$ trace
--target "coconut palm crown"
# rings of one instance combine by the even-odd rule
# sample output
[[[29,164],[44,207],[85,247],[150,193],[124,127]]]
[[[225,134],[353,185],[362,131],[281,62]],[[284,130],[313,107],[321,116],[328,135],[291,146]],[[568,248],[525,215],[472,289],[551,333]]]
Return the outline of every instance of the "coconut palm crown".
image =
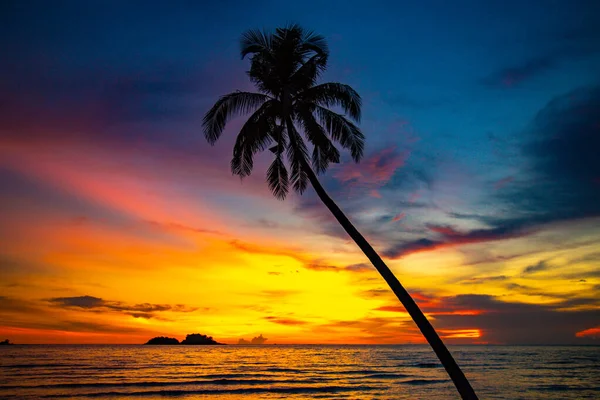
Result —
[[[328,48],[325,40],[322,36],[303,30],[298,24],[283,28],[279,28],[272,34],[258,30],[247,31],[241,38],[241,57],[250,56],[251,65],[247,74],[258,90],[258,93],[238,91],[222,96],[204,117],[203,126],[206,139],[213,144],[219,139],[228,121],[235,116],[252,113],[239,132],[234,148],[231,164],[232,173],[243,178],[249,175],[253,168],[253,158],[256,153],[269,148],[274,155],[274,159],[267,171],[267,182],[274,196],[281,200],[285,199],[291,186],[300,194],[306,189],[308,180],[306,168],[310,157],[314,171],[322,174],[331,163],[340,163],[340,153],[335,144],[349,151],[354,161],[359,162],[363,154],[365,137],[362,132],[352,121],[361,122],[361,99],[358,93],[348,85],[334,82],[317,84],[318,79],[327,66]],[[343,110],[344,114],[332,111],[331,106]],[[312,156],[307,146],[306,140],[312,148]]]

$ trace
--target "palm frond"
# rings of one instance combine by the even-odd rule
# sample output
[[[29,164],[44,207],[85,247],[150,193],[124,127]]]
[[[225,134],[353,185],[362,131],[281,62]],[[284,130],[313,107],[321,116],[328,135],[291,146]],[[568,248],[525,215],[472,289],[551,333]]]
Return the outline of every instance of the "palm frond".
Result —
[[[276,144],[272,148],[268,149],[273,153],[278,155],[282,154],[288,143],[286,132],[287,132],[282,125],[277,125],[277,123],[271,134],[272,138]]]
[[[287,195],[289,188],[288,173],[280,153],[274,160],[270,166],[267,171],[267,182],[270,189],[273,194],[276,198],[280,200],[284,200]]]
[[[299,41],[303,39],[304,35],[304,28],[298,24],[294,23],[290,23],[283,27],[277,28],[275,31],[274,37],[282,41],[287,40]]]
[[[243,59],[249,54],[265,52],[271,51],[272,43],[272,34],[267,32],[256,29],[252,29],[245,32],[242,36],[240,43],[240,50],[241,58]]]
[[[234,116],[242,114],[246,114],[255,110],[265,102],[272,98],[268,95],[256,93],[236,91],[232,93],[222,96],[205,115],[202,124],[206,140],[212,145],[218,140],[222,133],[228,120]]]
[[[291,77],[289,86],[294,93],[314,86],[317,80],[327,67],[327,56],[325,55],[315,54],[298,68]]]
[[[291,119],[288,119],[287,124],[287,128],[289,143],[287,147],[287,154],[290,165],[291,174],[290,178],[294,188],[299,194],[303,193],[307,186],[308,180],[308,176],[304,167],[306,165],[308,165],[308,152],[305,144],[301,137],[296,130]]]
[[[358,93],[353,88],[346,84],[336,83],[326,83],[311,87],[299,95],[300,98],[303,102],[314,103],[324,107],[328,107],[340,106],[355,122],[360,122],[361,116],[362,99]]]
[[[327,56],[329,53],[328,45],[324,36],[316,34],[311,31],[304,33],[302,48],[302,51],[307,52],[313,52],[322,55]]]
[[[238,175],[242,178],[250,175],[253,168],[253,158],[255,154],[266,149],[272,142],[272,137],[275,127],[275,119],[279,102],[275,100],[269,100],[260,107],[246,122],[241,129],[237,137],[233,152],[233,157],[231,161],[231,170],[234,175]]]
[[[272,55],[268,54],[258,53],[252,56],[250,70],[246,72],[250,79],[260,91],[260,92],[272,95],[273,97],[277,97],[282,88],[282,85],[279,72],[277,69],[277,62],[274,61]]]
[[[304,56],[310,53],[314,53],[322,55],[328,55],[328,48],[326,40],[323,36],[317,34],[312,31],[307,31],[298,24],[293,23],[281,28],[276,31],[279,37],[290,39],[292,38],[297,41],[298,47],[297,51]]]
[[[302,126],[304,132],[309,142],[313,145],[312,160],[313,167],[318,174],[325,172],[331,162],[335,163],[339,163],[340,159],[340,154],[338,150],[328,137],[326,132],[322,126],[318,123],[310,109],[306,108],[302,108],[297,111],[298,121]]]
[[[341,146],[350,150],[352,158],[355,162],[359,162],[362,157],[364,149],[364,135],[359,128],[349,121],[344,116],[318,105],[315,108],[315,112],[321,124],[334,140],[338,142]]]

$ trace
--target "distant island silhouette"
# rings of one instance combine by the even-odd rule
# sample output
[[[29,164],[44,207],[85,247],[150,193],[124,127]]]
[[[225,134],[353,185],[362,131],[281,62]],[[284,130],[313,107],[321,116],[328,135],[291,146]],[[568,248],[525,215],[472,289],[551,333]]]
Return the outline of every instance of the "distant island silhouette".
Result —
[[[210,336],[199,334],[188,334],[184,340],[180,342],[176,338],[172,338],[161,336],[150,339],[145,345],[225,345],[224,343],[220,343],[216,341]]]
[[[146,344],[149,345],[179,345],[180,343],[178,339],[161,336],[157,337],[155,337],[149,340]]]
[[[0,342],[0,345],[13,345],[13,343],[11,343],[8,339],[4,339],[6,340]]]
[[[250,344],[259,345],[264,344],[268,339],[269,338],[264,338],[262,335],[262,334],[257,337],[252,338],[251,341],[248,341],[242,338],[243,339],[239,339],[238,344],[242,345],[246,345]]]

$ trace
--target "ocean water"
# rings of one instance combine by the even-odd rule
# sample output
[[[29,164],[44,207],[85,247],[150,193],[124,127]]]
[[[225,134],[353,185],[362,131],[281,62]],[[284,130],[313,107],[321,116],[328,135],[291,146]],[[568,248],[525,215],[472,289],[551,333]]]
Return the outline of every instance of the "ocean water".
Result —
[[[455,399],[459,396],[431,349],[426,346],[310,346],[306,345],[228,346],[57,345],[53,346],[32,345],[0,347],[0,399],[62,398],[66,399],[97,398],[107,399],[176,397],[183,399],[357,399]],[[481,399],[600,399],[600,346],[546,347],[538,346],[456,346],[450,348]]]

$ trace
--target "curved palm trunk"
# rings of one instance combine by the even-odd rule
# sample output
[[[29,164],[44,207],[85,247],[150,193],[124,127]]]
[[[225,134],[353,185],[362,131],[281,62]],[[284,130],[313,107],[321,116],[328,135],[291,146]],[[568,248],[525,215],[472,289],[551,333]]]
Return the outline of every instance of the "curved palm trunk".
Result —
[[[345,230],[361,249],[388,284],[394,293],[403,305],[433,349],[449,375],[463,399],[474,400],[478,398],[469,382],[445,345],[440,338],[431,324],[410,295],[394,275],[381,258],[367,241],[358,231],[322,187],[315,174],[309,166],[305,164],[304,168],[312,185],[321,200],[328,208]]]

